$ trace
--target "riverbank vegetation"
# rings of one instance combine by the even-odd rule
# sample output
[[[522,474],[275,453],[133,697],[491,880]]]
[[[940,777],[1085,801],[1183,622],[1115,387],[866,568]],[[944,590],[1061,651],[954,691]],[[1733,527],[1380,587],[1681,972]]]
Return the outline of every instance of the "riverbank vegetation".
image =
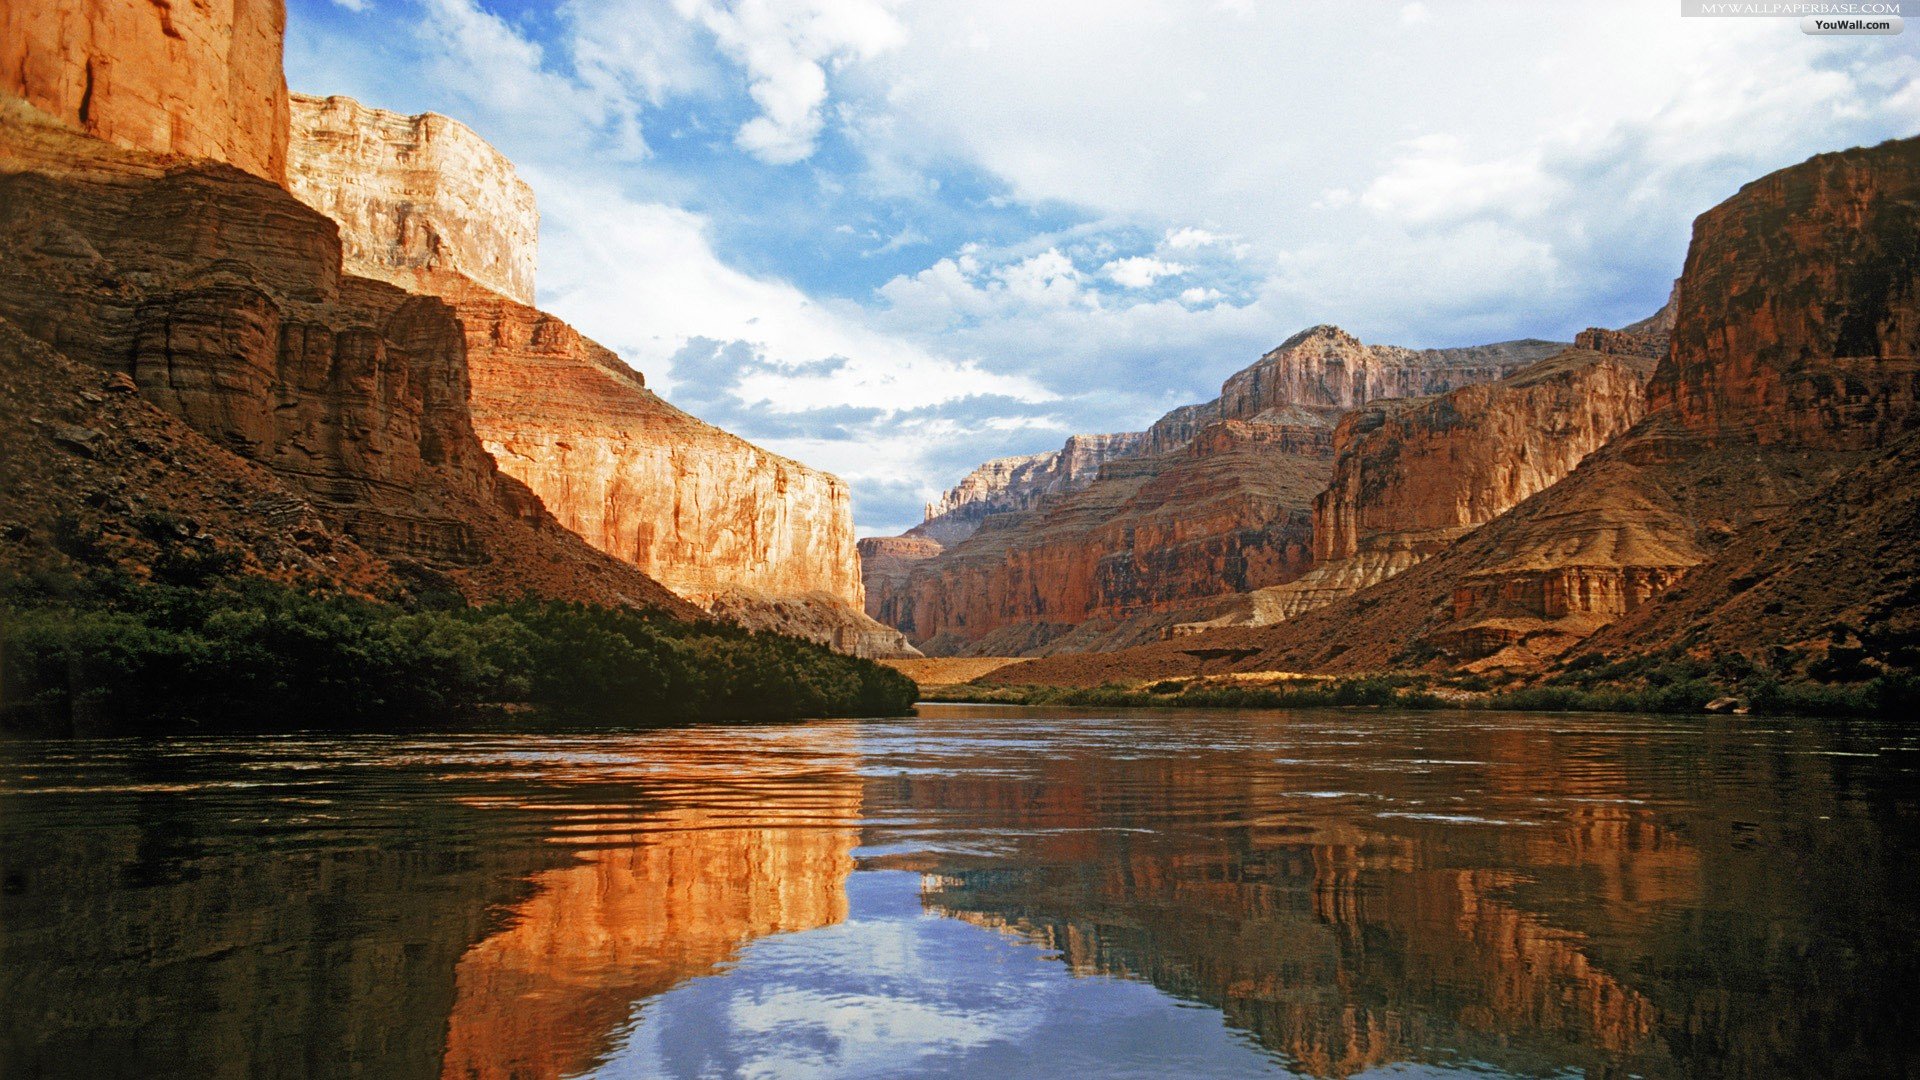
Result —
[[[635,725],[909,713],[917,692],[911,681],[893,670],[801,640],[714,623],[674,620],[647,612],[536,600],[415,610],[334,592],[307,591],[257,579],[218,579],[194,586],[142,583],[116,575],[78,580],[14,579],[0,582],[0,724],[39,730],[166,730],[184,726],[257,728],[370,727],[431,723],[504,705],[536,706],[542,714],[595,723]]]
[[[921,697],[931,701],[1093,707],[1248,708],[1371,707],[1694,714],[1716,712],[1811,716],[1908,716],[1920,714],[1920,680],[1907,673],[1888,672],[1850,681],[1787,680],[1735,657],[1712,663],[1684,658],[1664,657],[1611,661],[1582,659],[1535,683],[1497,682],[1484,676],[1400,673],[1346,678],[1295,677],[1260,683],[1226,675],[1164,680],[1135,686],[1111,685],[1091,688],[966,684],[929,688]]]

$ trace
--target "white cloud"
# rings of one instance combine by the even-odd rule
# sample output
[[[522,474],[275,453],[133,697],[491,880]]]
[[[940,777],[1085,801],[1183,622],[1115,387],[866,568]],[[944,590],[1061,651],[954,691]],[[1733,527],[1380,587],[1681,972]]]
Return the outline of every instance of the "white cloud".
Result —
[[[1182,227],[1166,231],[1163,241],[1164,247],[1175,250],[1188,250],[1223,243],[1225,238],[1203,229],[1192,227]]]
[[[1182,303],[1190,307],[1217,302],[1225,298],[1221,292],[1212,288],[1193,287],[1184,290],[1179,294],[1179,298]]]
[[[356,13],[363,13],[369,10],[371,6],[371,0],[330,0],[337,6]]]
[[[858,307],[820,303],[788,283],[756,277],[727,265],[713,252],[702,217],[672,207],[629,199],[615,189],[579,176],[562,178],[537,169],[529,174],[543,198],[541,300],[547,307],[622,354],[670,396],[673,391],[672,359],[693,339],[744,343],[772,369],[742,381],[735,391],[742,401],[779,413],[842,406],[908,410],[986,393],[1023,401],[1045,401],[1053,395],[1030,377],[992,372],[871,327]],[[1045,293],[1051,279],[1035,271],[1019,278]]]
[[[715,0],[674,0],[678,11],[704,25],[728,54],[746,69],[750,95],[762,113],[741,126],[734,139],[740,148],[771,164],[791,164],[810,157],[824,124],[823,108],[828,98],[828,67],[873,57],[901,43],[904,31],[887,3],[877,0],[740,0],[731,4]]]
[[[1111,280],[1124,287],[1134,289],[1147,289],[1164,277],[1178,276],[1186,273],[1189,268],[1183,264],[1168,262],[1145,256],[1133,256],[1108,262],[1102,268],[1102,273]]]
[[[1427,5],[1419,0],[1405,4],[1400,10],[1399,21],[1404,25],[1417,25],[1429,22],[1432,18],[1432,14]]]

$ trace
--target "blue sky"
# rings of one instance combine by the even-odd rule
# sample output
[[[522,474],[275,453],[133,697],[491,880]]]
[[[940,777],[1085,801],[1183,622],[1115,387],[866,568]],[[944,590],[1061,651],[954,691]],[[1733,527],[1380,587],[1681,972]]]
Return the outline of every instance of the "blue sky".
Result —
[[[918,520],[920,506],[984,458],[1055,448],[1070,432],[1138,429],[1172,406],[1213,397],[1221,380],[1297,329],[1333,321],[1369,341],[1422,347],[1571,333],[1587,325],[1619,325],[1657,308],[1680,266],[1692,218],[1751,179],[1817,152],[1920,132],[1920,37],[1810,38],[1791,19],[1681,19],[1672,0],[1286,3],[1249,0],[289,0],[287,72],[296,91],[347,94],[386,109],[441,112],[467,122],[514,160],[542,206],[539,302],[622,354],[672,401],[743,436],[849,479],[862,534],[894,532]]]

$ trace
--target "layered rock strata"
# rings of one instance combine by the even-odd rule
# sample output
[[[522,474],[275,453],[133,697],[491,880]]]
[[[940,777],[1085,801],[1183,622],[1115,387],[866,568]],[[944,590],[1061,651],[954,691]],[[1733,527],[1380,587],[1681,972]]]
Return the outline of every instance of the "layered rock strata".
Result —
[[[659,606],[690,615],[693,610],[633,568],[601,555],[558,524],[524,485],[500,474],[472,430],[463,331],[447,304],[342,273],[335,227],[277,186],[221,163],[186,163],[129,151],[63,129],[20,102],[0,111],[0,315],[59,354],[128,379],[145,400],[174,415],[228,453],[263,466],[309,502],[327,522],[424,589],[457,591],[476,598],[527,593]]]
[[[1136,455],[1146,442],[1145,433],[1072,435],[1059,451],[995,459],[978,466],[938,501],[927,506],[924,521],[906,535],[930,539],[941,545],[955,544],[973,533],[987,516],[1031,509],[1046,497],[1066,494],[1092,484],[1105,462]]]
[[[354,272],[425,292],[417,271],[450,270],[521,304],[534,303],[538,216],[533,192],[502,155],[465,125],[437,114],[406,115],[365,107],[350,98],[291,95],[292,133],[287,181],[295,196],[339,223],[345,263]]]
[[[278,183],[285,179],[289,105],[281,58],[285,16],[281,0],[200,0],[186,5],[163,0],[134,0],[82,4],[23,0],[0,6],[0,93],[22,99],[65,126],[123,147],[182,157],[222,161]]]
[[[526,484],[563,525],[600,550],[633,565],[692,602],[751,628],[797,634],[862,656],[914,655],[902,636],[866,617],[848,488],[837,478],[765,450],[677,410],[648,389],[639,373],[564,322],[508,294],[531,295],[535,217],[531,195],[506,160],[470,131],[439,116],[402,116],[337,98],[296,98],[292,160],[296,195],[336,219],[349,269],[434,296],[450,305],[463,335],[471,380],[471,410],[478,437],[505,473]]]
[[[1627,351],[1610,354],[1577,347],[1495,382],[1462,388],[1434,398],[1394,399],[1371,403],[1346,415],[1335,430],[1332,480],[1314,503],[1313,568],[1298,580],[1247,594],[1232,614],[1208,622],[1176,625],[1174,634],[1189,634],[1223,625],[1259,625],[1278,622],[1332,602],[1408,569],[1570,473],[1582,460],[1640,419],[1645,410],[1645,383],[1653,368],[1644,335],[1608,336],[1619,332],[1586,331],[1581,340]]]
[[[1648,416],[1555,484],[1419,566],[1381,585],[1273,628],[1222,631],[1107,657],[1033,662],[994,672],[995,680],[1088,683],[1192,671],[1281,669],[1350,672],[1432,663],[1533,669],[1615,622],[1593,645],[1615,655],[1657,646],[1744,653],[1760,662],[1796,669],[1825,655],[1808,636],[1819,626],[1845,650],[1853,618],[1884,627],[1876,648],[1884,656],[1905,655],[1903,623],[1891,614],[1911,592],[1912,542],[1898,526],[1901,502],[1877,489],[1898,466],[1873,462],[1915,428],[1920,355],[1920,138],[1820,156],[1757,181],[1698,219],[1679,289],[1672,348],[1648,382]],[[1873,547],[1875,572],[1844,552],[1846,536],[1822,538],[1804,558],[1829,564],[1832,576],[1765,561],[1788,557],[1786,544],[1765,539],[1787,527],[1812,544],[1823,521]],[[1763,628],[1784,638],[1723,633],[1709,624],[1717,613],[1742,614],[1732,627]],[[1751,612],[1737,597],[1763,582],[1775,582]],[[1836,495],[1869,501],[1861,509],[1829,506]]]
[[[1094,477],[1045,492],[998,481],[1018,471],[991,463],[971,477],[987,495],[963,499],[909,535],[922,535],[957,512],[978,507],[971,533],[937,554],[867,574],[868,612],[935,654],[1010,655],[1067,650],[1119,648],[1157,638],[1169,624],[1216,616],[1223,598],[1297,579],[1311,564],[1312,502],[1329,478],[1336,423],[1343,411],[1383,395],[1444,391],[1509,375],[1565,346],[1529,340],[1468,349],[1423,351],[1364,345],[1336,327],[1318,326],[1299,333],[1226,382],[1219,400],[1173,411],[1139,436],[1098,436],[1108,453]]]

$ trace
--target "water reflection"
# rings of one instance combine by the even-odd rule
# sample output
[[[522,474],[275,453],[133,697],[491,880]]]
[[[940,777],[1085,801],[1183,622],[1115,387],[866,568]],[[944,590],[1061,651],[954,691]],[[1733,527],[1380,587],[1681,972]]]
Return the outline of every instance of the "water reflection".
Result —
[[[1920,742],[1891,728],[1359,713],[1110,716],[946,707],[911,721],[607,735],[0,743],[0,1075],[510,1077],[713,1075],[1365,1075],[1380,1070],[1586,1076],[1892,1076],[1920,1074],[1909,989],[1920,975],[1913,879]]]

